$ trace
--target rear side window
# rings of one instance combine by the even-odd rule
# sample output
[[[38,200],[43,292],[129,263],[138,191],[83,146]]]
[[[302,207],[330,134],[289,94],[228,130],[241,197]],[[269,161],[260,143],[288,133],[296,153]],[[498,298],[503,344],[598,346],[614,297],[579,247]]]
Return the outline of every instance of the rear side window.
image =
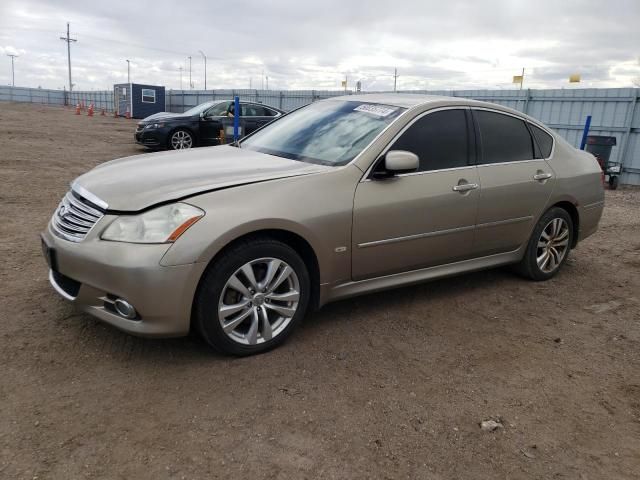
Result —
[[[529,124],[534,137],[537,144],[538,150],[536,157],[539,158],[546,158],[550,157],[552,149],[553,144],[553,140],[551,136],[547,133],[538,127],[532,124]]]
[[[415,153],[420,159],[419,171],[426,171],[468,166],[468,151],[467,124],[464,110],[455,109],[453,110],[445,110],[428,114],[419,119],[404,132],[392,146],[390,150],[405,150]]]
[[[489,111],[475,110],[474,114],[480,132],[482,155],[482,163],[487,164],[500,163],[534,159],[533,140],[524,121],[515,117]]]

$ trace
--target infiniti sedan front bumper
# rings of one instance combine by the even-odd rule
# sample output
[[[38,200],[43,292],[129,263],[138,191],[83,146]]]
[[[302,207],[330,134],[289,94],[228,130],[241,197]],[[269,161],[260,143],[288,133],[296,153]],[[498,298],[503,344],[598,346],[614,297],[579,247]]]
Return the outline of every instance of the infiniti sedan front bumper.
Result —
[[[83,241],[74,242],[63,239],[54,234],[50,225],[42,235],[43,251],[49,264],[49,279],[56,291],[83,311],[126,332],[139,336],[160,337],[182,336],[188,334],[190,327],[191,307],[195,290],[206,264],[197,263],[173,266],[161,266],[160,261],[169,248],[171,244],[132,244],[100,240],[95,228]],[[114,307],[117,299],[124,300],[135,308],[135,318],[126,318]]]

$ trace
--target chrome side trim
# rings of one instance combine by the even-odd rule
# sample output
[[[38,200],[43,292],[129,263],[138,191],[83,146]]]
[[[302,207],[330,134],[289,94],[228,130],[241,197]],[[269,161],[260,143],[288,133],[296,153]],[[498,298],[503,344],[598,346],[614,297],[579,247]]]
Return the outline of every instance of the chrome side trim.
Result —
[[[50,283],[56,291],[56,292],[66,299],[72,301],[73,301],[77,298],[72,296],[67,293],[58,285],[53,276],[53,271],[49,269],[49,281]]]
[[[525,217],[520,217],[492,222],[485,223],[476,225],[476,228],[487,228],[497,226],[507,225],[517,223],[527,222],[533,220],[533,216],[523,216]]]
[[[508,162],[488,163],[478,164],[477,167],[480,168],[496,167],[500,166],[516,164],[521,164],[533,162],[538,162],[547,164],[545,159],[528,159],[526,160],[517,160]]]
[[[467,226],[463,227],[460,227],[424,233],[386,239],[368,242],[364,242],[357,245],[360,248],[364,248],[399,242],[408,241],[424,238],[434,237],[453,233],[457,233],[471,230],[475,228],[474,226]]]
[[[74,181],[71,185],[71,189],[73,190],[88,200],[95,205],[105,210],[109,209],[108,208],[108,204],[104,201],[98,197],[87,190],[76,182]]]

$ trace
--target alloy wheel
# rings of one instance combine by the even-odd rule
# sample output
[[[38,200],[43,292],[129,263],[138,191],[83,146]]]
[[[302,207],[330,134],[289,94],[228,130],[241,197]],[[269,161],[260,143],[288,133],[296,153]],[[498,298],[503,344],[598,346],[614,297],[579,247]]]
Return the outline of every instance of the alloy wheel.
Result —
[[[187,149],[193,147],[193,140],[191,135],[187,132],[183,130],[177,130],[171,137],[171,145],[174,150],[181,149]]]
[[[545,227],[542,231],[537,246],[536,260],[538,266],[543,273],[550,273],[556,270],[562,262],[569,248],[569,224],[562,218],[553,218]]]
[[[297,274],[290,265],[280,259],[268,257],[250,261],[238,269],[227,281],[222,291],[218,305],[218,319],[224,332],[231,340],[244,345],[257,345],[271,340],[283,332],[292,320],[297,310],[300,297],[300,285]]]

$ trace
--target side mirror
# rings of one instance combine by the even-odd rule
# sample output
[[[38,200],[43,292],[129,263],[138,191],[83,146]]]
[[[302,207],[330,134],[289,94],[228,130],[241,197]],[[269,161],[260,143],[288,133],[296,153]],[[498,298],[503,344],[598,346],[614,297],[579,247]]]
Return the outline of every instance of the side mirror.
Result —
[[[414,172],[419,169],[419,157],[412,152],[400,150],[392,150],[387,152],[384,159],[384,170],[379,172],[374,172],[374,178],[388,178],[398,174]]]

